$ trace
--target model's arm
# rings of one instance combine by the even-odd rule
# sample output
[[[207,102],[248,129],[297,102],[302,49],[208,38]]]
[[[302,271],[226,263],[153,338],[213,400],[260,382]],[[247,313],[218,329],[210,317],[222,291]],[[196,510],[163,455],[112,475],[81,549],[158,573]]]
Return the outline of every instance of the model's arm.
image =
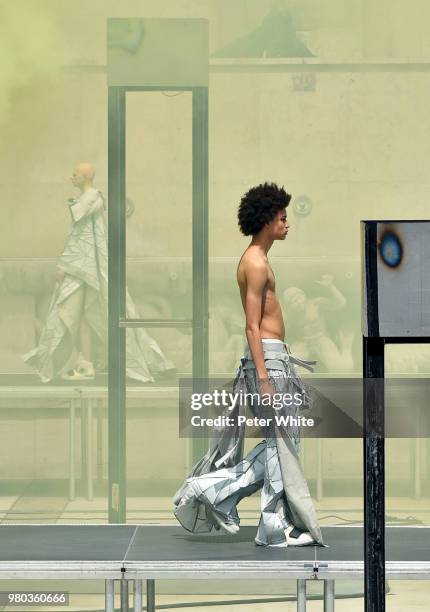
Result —
[[[265,365],[263,349],[260,334],[260,324],[262,317],[262,306],[264,290],[268,279],[267,266],[262,262],[252,262],[249,266],[246,272],[247,284],[247,289],[245,306],[246,324],[246,334],[249,346],[259,379],[267,380],[268,376],[267,370]]]
[[[104,199],[101,192],[97,192],[93,199],[89,201],[83,200],[77,200],[69,204],[70,210],[74,224],[83,218],[94,214],[104,208]]]

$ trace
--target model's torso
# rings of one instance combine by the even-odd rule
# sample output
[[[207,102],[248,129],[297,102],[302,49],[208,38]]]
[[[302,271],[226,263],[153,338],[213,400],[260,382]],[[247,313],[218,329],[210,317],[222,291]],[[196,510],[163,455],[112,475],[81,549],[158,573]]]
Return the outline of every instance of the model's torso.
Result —
[[[247,249],[240,260],[237,270],[237,281],[239,286],[243,308],[246,313],[247,274],[258,256],[259,260],[264,262],[267,268],[267,281],[263,293],[261,309],[260,330],[260,338],[275,338],[284,340],[285,332],[283,317],[280,305],[276,295],[274,274],[268,262],[267,258],[262,259],[260,255],[256,255],[256,252],[251,249]]]

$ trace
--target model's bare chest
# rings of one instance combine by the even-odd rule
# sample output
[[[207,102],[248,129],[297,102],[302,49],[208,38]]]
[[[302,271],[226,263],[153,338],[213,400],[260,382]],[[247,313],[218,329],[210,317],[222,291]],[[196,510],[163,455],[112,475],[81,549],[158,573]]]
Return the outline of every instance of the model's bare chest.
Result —
[[[268,271],[268,276],[266,288],[268,290],[275,292],[275,278],[274,273],[272,269],[269,264],[267,265]]]

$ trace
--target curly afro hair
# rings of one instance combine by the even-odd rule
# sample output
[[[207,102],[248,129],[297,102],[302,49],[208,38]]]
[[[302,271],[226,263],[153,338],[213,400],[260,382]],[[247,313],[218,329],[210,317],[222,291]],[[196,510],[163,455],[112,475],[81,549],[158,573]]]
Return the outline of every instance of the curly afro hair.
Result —
[[[283,187],[279,187],[274,183],[265,183],[251,188],[241,199],[238,211],[238,223],[240,230],[245,236],[258,234],[265,224],[270,223],[275,217],[278,211],[282,210],[288,206],[292,196],[286,192]]]

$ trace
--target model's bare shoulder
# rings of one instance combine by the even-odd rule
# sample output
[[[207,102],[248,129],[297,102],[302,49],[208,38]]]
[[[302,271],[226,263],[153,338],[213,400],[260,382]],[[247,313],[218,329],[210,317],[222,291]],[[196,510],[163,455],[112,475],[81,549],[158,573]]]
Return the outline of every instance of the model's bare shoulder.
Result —
[[[245,297],[250,295],[250,292],[261,295],[268,281],[268,267],[267,260],[253,248],[248,248],[242,256],[237,269],[237,281],[240,287],[243,301],[244,301]]]
[[[268,268],[268,263],[266,258],[256,249],[249,249],[243,254],[241,262],[244,269],[247,274],[260,273]]]
[[[246,283],[249,288],[254,286],[263,287],[267,281],[268,275],[268,265],[264,258],[259,255],[254,253],[250,253],[243,258],[241,266],[242,266],[241,274],[242,278],[246,279]]]

